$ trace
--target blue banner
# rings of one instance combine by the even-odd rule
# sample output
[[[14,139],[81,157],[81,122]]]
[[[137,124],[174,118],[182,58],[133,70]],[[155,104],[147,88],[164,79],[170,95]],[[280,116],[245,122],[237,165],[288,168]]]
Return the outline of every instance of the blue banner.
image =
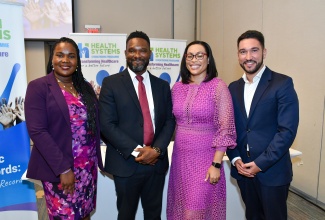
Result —
[[[27,84],[24,40],[23,27],[22,4],[6,3],[0,1],[0,74],[1,78],[0,83],[0,175],[0,219],[8,219],[12,220],[19,219],[35,219],[37,215],[36,197],[35,193],[34,184],[29,181],[23,180],[22,177],[27,169],[28,162],[30,155],[30,140],[27,131],[24,112],[24,100]]]

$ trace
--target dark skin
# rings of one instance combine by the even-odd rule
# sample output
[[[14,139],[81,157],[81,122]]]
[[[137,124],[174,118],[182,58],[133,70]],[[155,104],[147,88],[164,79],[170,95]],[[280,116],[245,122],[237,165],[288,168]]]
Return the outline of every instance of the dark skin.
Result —
[[[54,70],[55,77],[60,81],[58,83],[60,87],[70,93],[77,93],[72,83],[72,74],[76,71],[77,65],[77,52],[73,45],[69,43],[62,42],[57,45],[53,52],[53,57],[52,62]],[[62,189],[65,194],[73,194],[75,189],[75,183],[76,181],[74,173],[72,169],[69,169],[69,171],[63,174],[60,174],[60,181]],[[90,215],[85,216],[82,220],[90,220]],[[72,87],[72,90],[66,88],[69,88]]]
[[[63,85],[65,84],[71,86],[72,76],[75,71],[77,67],[77,52],[73,45],[69,43],[62,42],[58,44],[55,48],[53,52],[52,65],[53,65],[55,77],[63,83],[58,83],[61,88],[64,89]],[[70,169],[68,172],[60,175],[60,180],[62,188],[65,194],[73,194],[74,192],[75,177],[73,171]]]
[[[145,40],[141,38],[133,38],[128,41],[126,46],[125,55],[127,62],[128,66],[134,73],[138,75],[142,75],[146,70],[147,66],[148,66],[151,53],[150,47],[148,42]],[[142,164],[151,165],[155,165],[155,164],[158,160],[158,158],[159,154],[151,147],[153,146],[144,146],[146,147],[134,149],[139,152],[139,156],[135,158],[135,161],[140,163]]]

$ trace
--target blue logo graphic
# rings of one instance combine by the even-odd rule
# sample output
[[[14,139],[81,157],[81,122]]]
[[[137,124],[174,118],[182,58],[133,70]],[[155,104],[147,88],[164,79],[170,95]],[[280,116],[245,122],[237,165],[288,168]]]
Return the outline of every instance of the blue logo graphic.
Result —
[[[170,75],[166,72],[164,72],[158,77],[166,81],[170,84],[171,83],[171,79]]]
[[[150,61],[153,61],[154,59],[154,53],[152,52],[150,57]]]
[[[102,86],[102,82],[104,78],[110,75],[106,70],[101,70],[97,73],[96,78],[97,84],[100,86]]]
[[[80,52],[79,51],[80,58],[89,58],[89,51],[88,47],[84,47],[83,48],[82,43],[78,43],[78,47]]]

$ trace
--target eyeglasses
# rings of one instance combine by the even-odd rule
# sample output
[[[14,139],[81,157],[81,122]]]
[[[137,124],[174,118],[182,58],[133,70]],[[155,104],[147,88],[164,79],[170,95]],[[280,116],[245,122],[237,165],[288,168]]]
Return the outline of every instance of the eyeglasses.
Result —
[[[203,60],[205,55],[208,55],[205,53],[198,53],[194,55],[195,54],[188,53],[190,54],[185,54],[185,56],[186,60],[190,61],[193,60],[194,56],[197,60]]]

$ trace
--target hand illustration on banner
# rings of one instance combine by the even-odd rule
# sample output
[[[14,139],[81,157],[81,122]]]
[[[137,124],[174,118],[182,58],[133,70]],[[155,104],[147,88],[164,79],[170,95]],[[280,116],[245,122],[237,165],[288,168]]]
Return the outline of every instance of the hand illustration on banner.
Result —
[[[0,124],[3,126],[0,126],[0,130],[6,129],[12,126],[16,118],[16,114],[14,112],[11,108],[11,102],[9,106],[7,104],[7,100],[9,100],[10,93],[15,80],[16,76],[19,71],[21,66],[20,65],[19,63],[15,63],[13,67],[7,84],[0,98]]]
[[[9,128],[13,126],[14,126],[14,122],[16,121],[16,125],[22,122],[23,121],[25,121],[24,108],[24,99],[20,97],[19,98],[15,98],[15,108],[13,109],[11,108],[12,104],[12,101],[8,106],[6,98],[2,98],[2,100],[0,103],[0,123],[3,127],[5,129]]]
[[[11,107],[12,103],[11,102],[8,106],[7,101],[5,98],[2,98],[2,101],[0,109],[0,122],[2,125],[4,129],[6,129],[12,127],[16,118],[16,116],[13,111]]]
[[[15,101],[15,109],[13,109],[14,114],[17,116],[16,121],[16,125],[22,122],[23,121],[25,121],[24,104],[24,98],[19,97],[18,99],[16,96]]]

